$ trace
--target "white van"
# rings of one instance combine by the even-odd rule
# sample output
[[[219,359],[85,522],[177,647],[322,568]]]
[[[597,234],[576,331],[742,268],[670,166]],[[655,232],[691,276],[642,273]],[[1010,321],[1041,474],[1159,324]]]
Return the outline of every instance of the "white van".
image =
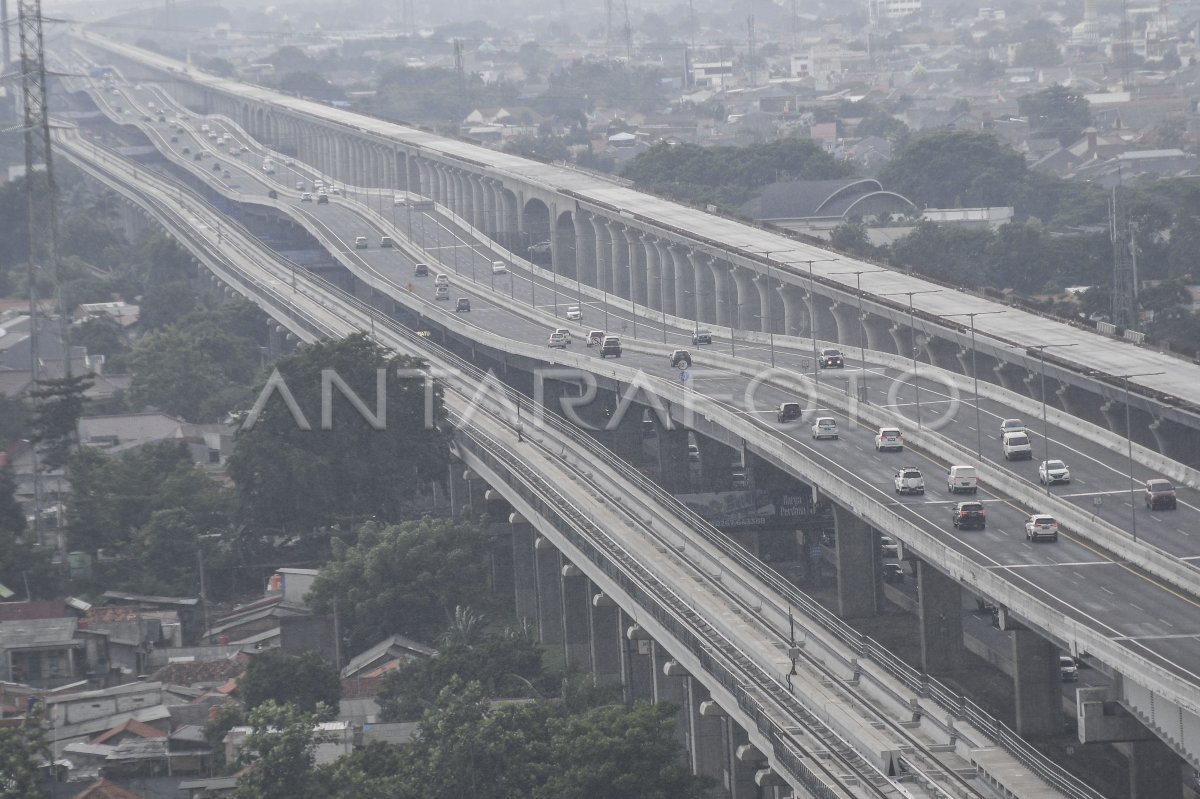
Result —
[[[450,283],[449,276],[443,273],[440,273],[435,276],[434,283],[435,287],[448,287]]]
[[[953,494],[962,493],[976,494],[978,489],[977,484],[977,474],[974,467],[962,465],[956,465],[949,468],[947,483],[949,492]]]
[[[492,262],[492,275],[500,275],[507,274],[507,267],[504,261],[497,260]]]
[[[1005,433],[1002,440],[1002,450],[1006,460],[1027,460],[1032,458],[1032,446],[1027,433],[1023,432]]]

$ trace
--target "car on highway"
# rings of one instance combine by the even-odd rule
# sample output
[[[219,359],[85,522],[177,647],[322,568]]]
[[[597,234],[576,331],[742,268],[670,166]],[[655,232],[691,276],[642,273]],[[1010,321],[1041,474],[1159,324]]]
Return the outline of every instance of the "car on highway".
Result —
[[[577,305],[567,306],[566,313],[566,319],[570,321],[581,321],[583,316],[581,307]]]
[[[839,432],[837,422],[834,417],[819,417],[814,422],[811,428],[812,438],[817,439],[831,438],[836,440],[839,439]]]
[[[1002,451],[1006,460],[1028,460],[1032,458],[1032,445],[1026,432],[1011,432],[1004,435],[1002,441]]]
[[[529,246],[527,251],[531,254],[550,254],[552,245],[550,241],[542,241]]]
[[[692,360],[690,354],[687,350],[679,349],[672,351],[670,358],[670,362],[673,367],[677,369],[684,369],[691,368],[692,364]]]
[[[508,273],[507,265],[503,261],[493,261],[491,267],[491,271],[493,275],[503,275]]]
[[[218,161],[214,161],[212,168],[213,171],[220,172],[222,169],[221,163]]]
[[[427,264],[420,262],[414,263],[414,277],[427,277],[429,272],[429,268]]]
[[[923,495],[925,491],[925,481],[922,473],[917,467],[907,466],[894,471],[894,486],[896,494],[918,494]]]
[[[178,143],[179,139],[177,135],[172,135],[169,139],[170,143]]]
[[[708,329],[697,329],[693,332],[692,339],[693,346],[708,345],[712,345],[712,332]]]
[[[1059,656],[1059,669],[1062,682],[1074,682],[1078,681],[1078,665],[1072,656]]]
[[[274,199],[278,199],[278,192],[274,189],[270,189],[267,194],[269,198]]]
[[[1034,514],[1027,519],[1024,525],[1026,539],[1033,541],[1043,540],[1058,541],[1058,522],[1054,517],[1046,514]]]
[[[833,348],[826,348],[821,350],[818,361],[820,368],[844,368],[844,358],[840,350]]]
[[[357,236],[355,239],[355,249],[368,249],[368,241],[366,236]]]
[[[296,190],[300,191],[304,191],[307,185],[302,181],[296,181]]]
[[[903,567],[900,563],[885,563],[881,565],[881,574],[883,582],[890,584],[902,583],[905,579],[905,573]]]
[[[386,235],[382,235],[380,241],[380,248],[394,248],[394,243],[392,237]]]
[[[948,471],[947,482],[948,491],[952,494],[963,493],[975,494],[978,490],[977,474],[975,467],[963,465],[950,466]]]
[[[203,157],[203,152],[198,151],[194,154],[193,159],[195,161],[201,161]]]
[[[191,154],[191,150],[189,146],[185,146],[181,148],[181,153],[184,154]]]
[[[802,414],[802,409],[800,403],[796,402],[782,402],[777,409],[777,421],[781,423],[793,421],[800,419]]]
[[[899,428],[893,427],[880,427],[875,435],[874,441],[875,449],[878,451],[890,450],[895,451],[902,451],[904,447],[903,439],[903,435]]]
[[[444,273],[438,273],[434,279],[434,285],[438,287],[448,287],[450,283],[449,275]]]
[[[316,199],[317,204],[328,204],[329,202],[328,196],[324,193],[318,194],[317,201]]]
[[[551,333],[548,340],[548,346],[551,348],[561,348],[565,349],[569,343],[568,338],[558,331]]]
[[[955,504],[951,509],[953,526],[957,529],[986,529],[986,511],[982,503],[977,501],[967,501]]]
[[[879,536],[880,551],[882,556],[886,558],[891,558],[895,559],[899,558],[899,547],[895,540],[891,537],[886,535]]]
[[[689,462],[698,462],[702,459],[698,445],[693,443],[688,443],[688,458]]]
[[[556,328],[553,332],[557,334],[561,334],[566,340],[569,345],[572,341],[572,336],[570,330],[565,328]]]
[[[227,180],[231,178],[231,174],[228,170],[224,170],[222,173],[222,178]]]
[[[455,312],[471,312],[471,303],[469,298],[461,297],[456,300]]]
[[[435,286],[435,292],[434,299],[437,301],[449,301],[449,286]]]
[[[1170,482],[1164,479],[1158,478],[1146,481],[1144,497],[1146,507],[1151,510],[1164,509],[1176,510],[1177,506],[1176,490]]]
[[[1002,420],[999,427],[999,436],[1002,440],[1005,435],[1011,433],[1022,433],[1026,432],[1026,428],[1023,422],[1019,419],[1012,418]]]
[[[615,336],[605,336],[600,346],[600,355],[603,359],[609,356],[620,358],[622,353],[622,349],[619,337]]]
[[[1038,469],[1039,482],[1046,485],[1051,485],[1059,483],[1071,483],[1071,477],[1070,470],[1062,460],[1053,459],[1040,462]]]

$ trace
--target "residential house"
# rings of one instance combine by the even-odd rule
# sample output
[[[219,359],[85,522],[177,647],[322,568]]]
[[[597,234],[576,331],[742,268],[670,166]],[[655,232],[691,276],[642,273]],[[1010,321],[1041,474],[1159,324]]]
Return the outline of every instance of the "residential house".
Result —
[[[203,624],[203,610],[200,597],[173,597],[130,593],[109,590],[103,593],[102,600],[106,606],[133,606],[139,608],[143,614],[174,613],[178,621],[180,637],[183,645],[189,645],[196,640]],[[176,640],[172,622],[165,615],[165,634],[170,633],[172,642]]]
[[[68,617],[14,620],[0,622],[0,680],[23,683],[39,687],[51,688],[86,679],[89,669],[86,640],[78,634],[78,618]]]
[[[313,729],[318,742],[314,748],[315,765],[327,765],[353,752],[360,737],[359,731],[349,722],[341,721],[317,723]],[[229,730],[224,739],[226,762],[236,762],[247,737],[253,732],[253,728],[248,726],[235,726]]]
[[[437,651],[397,633],[383,639],[373,646],[353,657],[341,671],[342,678],[352,678],[365,676],[382,667],[435,656]]]

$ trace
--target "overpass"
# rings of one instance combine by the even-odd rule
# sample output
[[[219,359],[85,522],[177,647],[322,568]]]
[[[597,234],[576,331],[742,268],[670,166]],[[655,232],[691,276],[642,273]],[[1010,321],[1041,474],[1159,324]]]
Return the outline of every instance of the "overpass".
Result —
[[[562,642],[569,663],[590,668],[601,682],[620,682],[629,698],[670,699],[683,705],[679,732],[698,771],[723,779],[733,797],[779,796],[778,789],[818,797],[1096,797],[1024,746],[1016,736],[967,700],[924,687],[920,694],[873,659],[886,656],[842,625],[606,450],[552,416],[525,416],[528,436],[523,442],[513,437],[514,405],[527,401],[507,388],[480,398],[477,385],[490,379],[479,370],[379,314],[377,310],[284,261],[236,226],[223,226],[203,201],[127,161],[91,149],[64,133],[58,138],[64,155],[144,207],[224,282],[265,309],[301,341],[370,330],[380,343],[429,359],[438,370],[455,430],[454,449],[468,467],[467,478],[487,477],[492,504],[502,499],[511,506],[513,586],[548,642]],[[679,530],[692,531],[684,544]]]
[[[1053,407],[1125,435],[1128,403],[1128,432],[1134,441],[1191,466],[1200,465],[1200,366],[1154,349],[1073,326],[921,278],[842,255],[795,238],[664,200],[596,175],[509,155],[404,125],[376,119],[200,72],[181,63],[89,33],[83,35],[134,78],[157,81],[195,112],[225,115],[270,147],[314,166],[323,176],[351,185],[374,186],[428,196],[512,251],[548,240],[557,276],[601,289],[649,312],[681,317],[714,327],[829,338],[843,345],[911,357],[964,375],[975,370],[981,379],[1041,400]]]
[[[1051,634],[1059,640],[1083,641],[1087,652],[1101,653],[1097,656],[1109,662],[1121,660],[1123,654],[1114,651],[1102,641],[1085,634],[1078,636],[1073,628],[1081,620],[1061,617],[1061,608],[1056,608],[1049,614],[1034,606],[1045,599],[1045,594],[1056,578],[1052,575],[1041,584],[1032,586],[1023,578],[1016,579],[1017,586],[997,585],[986,570],[1002,564],[991,560],[996,554],[982,555],[979,552],[946,552],[945,534],[937,529],[945,526],[935,522],[935,516],[931,511],[920,517],[924,529],[916,532],[906,529],[904,525],[887,518],[887,512],[896,513],[894,508],[881,514],[875,507],[880,503],[878,498],[855,493],[847,494],[837,478],[814,479],[822,492],[837,499],[841,507],[845,507],[870,520],[872,526],[896,535],[929,563],[934,563],[974,589],[990,597],[999,599],[1009,608],[1016,608],[1023,619],[1038,618],[1039,629],[1044,625],[1052,628]],[[828,453],[818,453],[810,448],[800,451],[777,448],[773,449],[769,441],[757,442],[757,448],[781,468],[796,470],[798,461],[804,462],[801,472],[807,474],[828,468],[835,476],[844,472],[844,467],[822,460],[828,457]],[[710,432],[718,438],[730,430],[753,439],[760,439],[764,432],[761,425],[748,427],[735,418],[729,418],[728,411],[719,407],[705,410],[705,415],[723,416]],[[502,345],[502,352],[527,359],[544,360],[545,351],[539,348],[535,351],[520,347],[514,343],[496,340],[495,336],[481,336],[474,346],[484,349],[489,343],[493,346]],[[1162,667],[1162,663],[1140,665],[1135,661],[1124,661],[1121,670],[1127,674],[1136,674],[1143,677],[1156,674]],[[857,554],[866,556],[868,564],[873,562],[870,532],[868,527],[858,538]],[[855,537],[853,519],[843,515],[838,532],[839,543]],[[1179,617],[1171,616],[1169,610],[1160,611],[1169,618],[1179,621],[1180,627],[1184,627],[1189,612],[1194,613],[1194,606],[1183,606]],[[655,387],[681,407],[685,404],[678,395],[673,395],[663,387]],[[930,585],[938,580],[933,569],[922,572]],[[1184,652],[1168,653],[1167,661],[1182,654],[1184,659],[1179,663],[1187,663],[1191,656]],[[1091,557],[1081,550],[1079,554],[1069,553],[1068,559],[1077,561]],[[1187,688],[1180,694],[1171,694],[1174,698],[1184,702],[1190,701]],[[481,295],[486,300],[501,306],[502,297]],[[838,551],[849,559],[855,552],[846,546]],[[1146,587],[1132,588],[1123,597],[1135,596]],[[1031,590],[1036,596],[1031,604],[1023,594]],[[1128,618],[1127,623],[1136,626],[1144,621],[1137,618]],[[393,284],[391,293],[401,295],[405,293]],[[1090,607],[1095,600],[1093,596],[1081,603]],[[1170,606],[1170,598],[1162,597],[1163,608]],[[902,512],[919,514],[921,509],[906,509]],[[983,557],[982,562],[973,565],[967,561]],[[618,376],[627,383],[632,379],[629,375]],[[334,236],[328,243],[336,250],[336,241]],[[352,267],[362,270],[363,264],[355,262]],[[1144,599],[1136,598],[1144,606],[1151,604]],[[579,366],[577,358],[565,361]],[[544,321],[536,328],[540,337]],[[1074,600],[1059,601],[1060,604],[1073,604]],[[1159,607],[1159,599],[1152,598],[1155,607]],[[1111,613],[1114,608],[1106,607],[1102,612]],[[265,187],[258,192],[260,199],[265,192]],[[976,573],[981,566],[985,570],[982,574]],[[879,474],[869,476],[878,481]],[[379,284],[387,289],[385,280]],[[789,447],[795,446],[793,442],[786,442]],[[860,588],[864,587],[862,582],[855,584]],[[1019,572],[1011,571],[1009,578]],[[1122,600],[1115,600],[1114,604],[1119,605]],[[1159,694],[1160,702],[1166,694]],[[968,551],[975,547],[963,547]],[[505,357],[497,354],[498,359]]]

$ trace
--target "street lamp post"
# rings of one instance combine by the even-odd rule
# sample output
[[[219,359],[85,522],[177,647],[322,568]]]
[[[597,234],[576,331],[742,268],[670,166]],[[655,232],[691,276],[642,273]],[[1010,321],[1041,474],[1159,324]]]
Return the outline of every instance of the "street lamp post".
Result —
[[[831,262],[841,260],[836,258],[799,261],[796,263],[807,263],[809,280],[809,298],[810,332],[812,339],[813,361],[813,371],[814,381],[819,392],[820,379],[819,375],[820,363],[817,344],[818,338],[818,317],[815,298],[815,278],[812,265],[819,262]]]
[[[863,295],[861,287],[861,276],[865,274],[880,273],[888,270],[857,270],[852,271],[833,273],[836,276],[841,276],[853,274],[856,278],[856,291],[858,302],[858,315],[860,323],[860,362],[862,363],[864,374],[866,369],[865,362],[865,319],[863,307]]]
[[[660,258],[658,271],[659,273],[659,289],[660,287],[659,297],[662,319],[662,325],[663,343],[667,344],[667,318],[666,305],[664,293],[664,276],[665,270]]]
[[[913,296],[921,294],[940,293],[942,290],[923,290],[919,291],[899,292],[878,295],[882,296],[898,296],[903,295],[908,297],[910,316],[910,344],[915,394],[915,406],[918,429],[922,427],[920,403],[920,393],[917,354],[917,349],[915,345],[915,308],[913,302]]]
[[[1077,346],[1075,343],[1052,343],[1048,344],[1039,344],[1020,347],[1025,350],[1037,349],[1040,363],[1040,389],[1043,424],[1043,436],[1044,440],[1043,453],[1043,464],[1048,464],[1049,458],[1049,441],[1047,408],[1045,386],[1045,350],[1049,348]],[[1045,485],[1047,494],[1050,494],[1050,482],[1047,475]]]
[[[980,415],[977,368],[976,370],[975,316],[986,315],[1002,314],[1006,311],[985,311],[943,315],[944,318],[958,317],[963,316],[969,317],[970,321],[971,351],[971,363],[973,382],[973,392],[976,422],[977,440],[977,455],[982,461],[982,437]]]
[[[1134,465],[1132,447],[1132,436],[1130,402],[1129,382],[1130,378],[1162,375],[1165,372],[1160,372],[1127,374],[1119,376],[1123,382],[1123,386],[1125,405],[1125,414],[1130,494],[1131,516],[1131,532],[1133,540],[1137,542],[1137,531],[1136,514],[1137,510],[1136,499],[1136,483],[1134,475]]]

